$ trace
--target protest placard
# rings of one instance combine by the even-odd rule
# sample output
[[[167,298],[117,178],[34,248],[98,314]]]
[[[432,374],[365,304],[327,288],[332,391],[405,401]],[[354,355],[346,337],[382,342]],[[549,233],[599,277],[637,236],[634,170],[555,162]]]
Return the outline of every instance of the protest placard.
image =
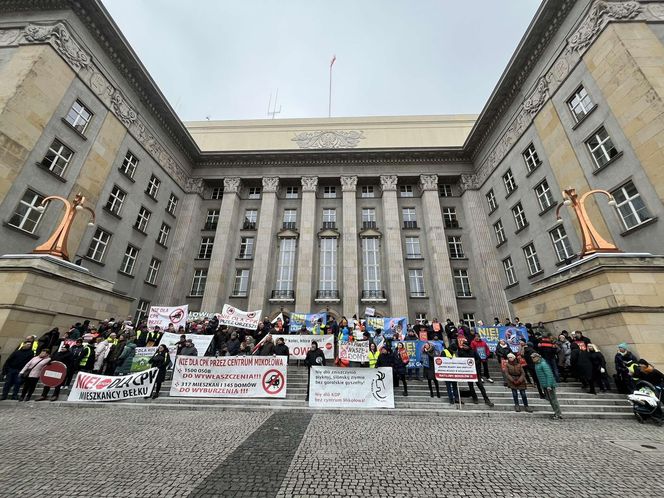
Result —
[[[157,367],[145,371],[122,376],[110,376],[100,375],[84,372],[78,372],[67,400],[75,402],[96,401],[114,401],[135,398],[141,398],[149,396],[152,392],[158,373]]]
[[[197,356],[203,356],[207,351],[214,335],[194,334],[181,334],[186,336],[186,339],[191,340],[193,345],[197,351]],[[171,351],[175,349],[177,344],[180,339],[180,334],[166,332],[162,336],[160,343],[168,347],[169,353],[173,356],[170,358],[174,361],[174,355]]]
[[[222,312],[219,319],[220,324],[240,328],[251,330],[256,330],[260,321],[261,314],[262,310],[252,311],[243,311],[231,306],[227,304],[224,304]]]
[[[478,378],[474,358],[454,358],[434,357],[435,375],[436,379],[446,381],[466,381],[475,382]]]
[[[273,334],[272,337],[275,344],[278,338],[283,338],[286,346],[288,346],[291,359],[304,360],[313,340],[317,341],[319,347],[323,352],[326,359],[334,359],[334,339],[333,335],[281,335]]]
[[[500,339],[504,339],[510,347],[514,353],[519,352],[519,342],[522,338],[527,341],[529,340],[529,336],[526,327],[504,326],[493,327],[487,326],[476,326],[475,331],[485,340],[491,352],[495,352],[497,344]]]
[[[366,317],[366,330],[370,332],[373,335],[376,329],[382,329],[382,334],[386,339],[390,339],[394,337],[402,339],[407,329],[407,324],[408,322],[406,317]]]
[[[321,322],[324,326],[327,322],[327,312],[310,314],[294,312],[290,316],[290,330],[294,332],[301,330],[303,325],[305,326],[308,331],[313,331],[315,326],[319,319],[321,319]]]
[[[392,375],[392,368],[348,368],[326,367],[311,367],[309,406],[321,408],[394,408],[394,399]]]
[[[183,305],[179,306],[152,306],[149,311],[147,323],[149,330],[153,330],[158,325],[162,331],[168,327],[169,323],[173,324],[176,330],[181,326],[185,326],[188,318],[188,305]]]
[[[339,359],[344,360],[358,362],[368,362],[369,345],[369,341],[339,341]]]

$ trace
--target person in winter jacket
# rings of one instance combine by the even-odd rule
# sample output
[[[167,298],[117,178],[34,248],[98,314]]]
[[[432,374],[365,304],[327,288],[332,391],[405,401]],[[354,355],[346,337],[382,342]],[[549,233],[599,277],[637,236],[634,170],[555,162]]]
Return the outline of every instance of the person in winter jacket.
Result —
[[[368,360],[369,358],[369,368],[376,368],[378,359],[381,353],[380,352],[377,348],[375,342],[371,342],[369,345]]]
[[[635,384],[631,374],[636,367],[638,359],[629,349],[627,343],[623,342],[618,345],[618,350],[614,358],[614,362],[616,371],[615,380],[618,391],[623,394],[631,394],[635,389]]]
[[[491,353],[486,341],[477,333],[470,344],[471,348],[476,352],[476,356],[479,361],[476,366],[477,366],[478,372],[483,369],[483,374],[481,378],[482,381],[494,382],[490,376],[488,365],[488,359]]]
[[[73,361],[73,357],[69,347],[67,344],[62,346],[62,350],[54,353],[51,356],[49,364],[53,362],[59,362],[64,364],[68,372],[72,367]],[[49,401],[57,401],[62,387],[66,383],[63,378],[63,382],[59,385],[55,387],[54,394]],[[46,400],[50,391],[50,386],[45,386],[42,391],[41,397],[35,401],[42,401]]]
[[[260,347],[257,354],[260,356],[271,356],[276,353],[274,353],[274,344],[273,339],[271,334],[267,334],[264,341]]]
[[[591,343],[588,343],[588,350],[592,366],[591,383],[594,387],[599,387],[601,392],[605,392],[609,389],[608,376],[606,373],[606,362],[604,357],[598,347]]]
[[[423,345],[423,350],[421,356],[423,368],[423,375],[427,380],[430,393],[430,397],[434,398],[432,382],[435,385],[437,398],[440,398],[440,389],[439,382],[435,376],[435,368],[434,359],[436,356],[435,348],[428,341]]]
[[[459,348],[457,355],[458,357],[473,358],[475,361],[476,370],[478,375],[478,380],[475,382],[481,394],[486,405],[493,408],[494,404],[490,400],[485,389],[479,373],[479,358],[476,351],[470,347],[468,343],[464,341]],[[468,382],[469,390],[474,404],[478,404],[478,397],[476,393],[472,382]]]
[[[95,358],[94,363],[93,372],[99,374],[102,372],[106,358],[111,348],[111,342],[107,339],[103,341],[101,336],[96,339],[95,350]]]
[[[148,363],[154,368],[158,368],[158,373],[151,397],[153,399],[158,398],[161,387],[166,375],[166,371],[171,360],[167,347],[163,344],[157,347],[157,350]]]
[[[184,345],[180,350],[179,354],[178,352],[178,357],[179,355],[186,356],[198,356],[198,352],[196,347],[193,344],[192,340],[187,338],[185,341]]]
[[[409,357],[403,343],[399,342],[394,353],[394,364],[393,368],[394,378],[394,387],[399,388],[399,380],[403,381],[404,396],[408,396],[406,377],[406,371],[409,361]]]
[[[55,327],[41,336],[38,341],[37,353],[45,349],[46,349],[50,354],[57,345],[59,341],[59,328]]]
[[[558,361],[559,373],[562,378],[562,382],[567,382],[571,365],[571,344],[566,335],[560,333],[559,340],[557,344],[559,349]]]
[[[285,341],[283,337],[279,337],[274,347],[274,354],[280,356],[286,356],[287,362],[288,365],[289,357],[289,349],[287,345],[286,346]]]
[[[127,337],[123,334],[121,334],[115,343],[111,347],[106,357],[106,367],[104,371],[104,375],[111,376],[115,374],[115,370],[118,364],[119,358],[122,353],[127,342]]]
[[[130,373],[133,360],[134,356],[135,356],[136,344],[130,339],[125,345],[122,352],[118,358],[117,365],[115,371],[115,375],[126,375]]]
[[[18,400],[18,393],[23,380],[20,375],[22,369],[34,357],[32,349],[32,343],[24,342],[20,348],[10,354],[5,363],[2,371],[5,378],[1,400],[7,400],[10,390],[12,391],[12,400]]]
[[[310,381],[310,377],[311,367],[316,366],[325,366],[325,357],[323,352],[320,348],[319,350],[317,341],[312,341],[310,349],[307,353],[304,363],[307,368],[308,375],[307,386],[307,394],[305,400],[309,400]]]
[[[237,356],[240,352],[240,345],[241,343],[236,332],[231,332],[230,338],[226,344],[226,347],[228,351],[228,355],[233,356]]]
[[[505,369],[505,376],[508,388],[512,389],[512,393],[516,412],[520,412],[521,410],[519,403],[519,393],[526,411],[530,414],[533,410],[528,405],[528,401],[526,393],[527,384],[526,383],[525,373],[521,364],[517,361],[516,356],[512,353],[507,354],[507,363]]]
[[[663,389],[664,389],[664,374],[658,370],[654,368],[654,366],[644,359],[640,359],[637,363],[638,367],[634,371],[634,376],[638,378],[639,380],[643,380],[648,382]]]
[[[22,392],[19,401],[29,401],[35,389],[43,368],[50,362],[50,353],[45,349],[40,352],[38,356],[34,357],[21,369],[20,374],[24,379]]]
[[[549,334],[541,339],[537,347],[538,354],[547,361],[555,377],[557,382],[559,382],[558,361],[558,346],[554,342],[551,334]]]
[[[532,378],[534,383],[537,387],[540,398],[547,399],[544,392],[539,382],[536,372],[534,363],[532,357],[533,354],[537,354],[530,342],[525,342],[522,338],[520,341],[520,357],[524,359],[526,363],[525,368],[526,373],[526,377],[528,377],[528,372]]]
[[[575,375],[580,381],[582,385],[582,388],[590,387],[589,394],[596,394],[595,387],[592,381],[592,364],[591,357],[584,343],[578,344],[575,341],[571,346],[571,364]]]
[[[551,405],[554,413],[551,419],[558,420],[562,419],[562,415],[556,392],[557,384],[554,375],[547,362],[537,353],[533,353],[532,358],[534,364],[537,377],[540,379],[540,384],[547,394],[547,397]]]

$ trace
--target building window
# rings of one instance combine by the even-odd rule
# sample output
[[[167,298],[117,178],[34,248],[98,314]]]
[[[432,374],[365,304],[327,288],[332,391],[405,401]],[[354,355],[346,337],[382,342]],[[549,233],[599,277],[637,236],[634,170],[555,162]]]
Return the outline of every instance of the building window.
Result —
[[[412,185],[400,185],[399,188],[400,193],[400,197],[413,197],[413,189]]]
[[[507,241],[506,240],[504,229],[504,227],[501,220],[499,220],[493,225],[494,227],[494,231],[496,236],[497,244],[498,245],[500,245]]]
[[[594,133],[592,137],[585,142],[593,158],[595,165],[595,169],[600,169],[619,153],[618,152],[613,143],[605,128],[601,127],[598,131]]]
[[[139,253],[139,249],[131,245],[128,245],[123,258],[120,269],[120,272],[124,273],[128,275],[132,275],[134,270],[135,264],[137,258]]]
[[[502,261],[503,267],[505,274],[508,287],[517,283],[516,273],[515,275],[514,266],[510,256]]]
[[[281,291],[293,291],[293,281],[295,265],[296,243],[296,239],[292,238],[283,238],[280,240],[279,255],[277,273],[276,290]]]
[[[163,246],[167,246],[168,238],[170,233],[171,227],[165,223],[162,223],[161,227],[160,228],[157,240],[158,243]]]
[[[324,186],[323,189],[323,198],[336,198],[336,187],[334,186]]]
[[[207,230],[215,230],[217,227],[220,213],[220,209],[208,209],[204,228]]]
[[[539,158],[536,150],[532,142],[528,147],[522,154],[522,156],[525,162],[527,170],[529,173],[533,171],[541,164],[541,160]]]
[[[524,228],[528,224],[522,204],[519,202],[512,208],[512,212],[517,230],[518,231]]]
[[[125,198],[126,198],[126,193],[116,185],[114,185],[107,202],[105,208],[110,212],[119,217]]]
[[[581,85],[576,91],[573,96],[569,99],[567,103],[572,114],[576,122],[579,122],[593,109],[594,105],[585,88]]]
[[[167,208],[166,209],[168,213],[174,216],[175,216],[175,212],[177,207],[178,202],[178,198],[172,193],[171,193],[167,204]]]
[[[37,193],[28,189],[19,202],[14,213],[8,223],[12,226],[33,234],[44,212],[39,209],[44,197]]]
[[[443,207],[442,210],[445,229],[446,228],[450,229],[455,228],[459,228],[459,223],[457,218],[456,209],[453,207]]]
[[[549,232],[551,240],[559,262],[564,262],[571,258],[573,254],[570,242],[564,227],[561,225]]]
[[[362,208],[362,225],[363,229],[376,228],[376,213],[374,208]]]
[[[236,270],[233,291],[233,297],[245,297],[247,296],[249,276],[249,269],[243,269],[241,270]]]
[[[534,189],[536,194],[541,211],[546,210],[554,204],[553,196],[546,179],[539,184]]]
[[[507,195],[509,196],[517,187],[512,173],[509,169],[502,177]]]
[[[362,239],[363,267],[363,272],[364,290],[371,291],[376,291],[381,290],[380,259],[380,252],[379,239],[374,237]]]
[[[497,203],[495,194],[492,188],[486,195],[486,197],[490,212],[492,212],[496,210],[498,206]]]
[[[209,259],[211,258],[214,242],[214,237],[202,237],[201,240],[200,247],[199,245],[198,259]]]
[[[292,230],[296,228],[297,216],[297,211],[294,209],[285,209],[283,216],[283,228]]]
[[[416,212],[415,208],[410,207],[408,208],[402,208],[403,224],[404,228],[417,228],[417,221]]]
[[[107,248],[111,238],[111,234],[98,227],[97,228],[93,236],[89,247],[86,256],[91,259],[97,262],[101,262],[104,257],[106,249]]]
[[[73,151],[58,140],[54,139],[41,163],[45,168],[59,176],[63,176],[65,171],[73,156]]]
[[[362,186],[361,189],[361,197],[364,198],[372,198],[375,196],[374,191],[374,186]]]
[[[137,326],[140,322],[148,317],[148,313],[150,308],[150,301],[140,299],[138,304],[136,312],[134,318],[134,325]]]
[[[468,274],[467,270],[463,269],[455,269],[454,272],[454,281],[456,292],[457,297],[472,297],[472,293]]]
[[[325,208],[323,211],[323,229],[336,229],[336,209],[329,208]]]
[[[457,259],[464,258],[464,254],[460,236],[448,236],[448,246],[449,250],[450,258]]]
[[[419,237],[405,237],[406,255],[406,259],[418,259],[422,258],[420,242]]]
[[[210,198],[213,200],[221,200],[223,196],[223,191],[224,191],[223,187],[213,187]]]
[[[451,197],[453,196],[452,191],[452,186],[449,184],[439,184],[438,188],[440,197]]]
[[[152,175],[149,181],[148,186],[146,190],[146,193],[152,198],[156,200],[161,182],[155,175]]]
[[[320,267],[319,290],[324,291],[337,291],[337,238],[322,238],[320,241]]]
[[[134,227],[141,232],[145,233],[147,230],[148,224],[151,216],[151,212],[143,206],[141,206]]]
[[[195,269],[192,284],[190,295],[192,296],[199,297],[204,295],[207,277],[208,269]]]
[[[81,102],[77,100],[73,104],[65,118],[66,122],[79,132],[83,134],[87,128],[93,115],[90,110],[85,107]]]
[[[254,243],[254,237],[241,237],[241,240],[239,256],[240,259],[253,259]]]
[[[131,179],[133,179],[137,166],[139,162],[138,158],[130,151],[127,151],[122,163],[120,170],[124,175]]]
[[[410,292],[411,297],[425,297],[426,295],[424,284],[423,269],[408,269],[409,276],[409,280]]]
[[[542,269],[533,243],[524,246],[523,251],[529,270],[530,275],[534,275],[542,271]]]
[[[245,216],[243,224],[243,229],[255,230],[257,222],[257,210],[253,209],[247,209],[245,212]]]
[[[467,325],[469,327],[473,330],[476,325],[475,317],[474,313],[463,313],[462,318],[463,320]]]
[[[286,193],[285,198],[288,199],[297,199],[299,194],[299,188],[295,186],[289,186],[287,187],[286,188]]]
[[[618,211],[621,218],[626,229],[632,228],[643,223],[652,218],[633,182],[630,181],[612,192],[616,202]]]
[[[248,199],[260,199],[261,197],[261,188],[259,187],[251,187],[250,186],[249,191]]]
[[[149,265],[147,275],[145,281],[149,284],[155,285],[158,275],[161,264],[160,259],[152,258]]]

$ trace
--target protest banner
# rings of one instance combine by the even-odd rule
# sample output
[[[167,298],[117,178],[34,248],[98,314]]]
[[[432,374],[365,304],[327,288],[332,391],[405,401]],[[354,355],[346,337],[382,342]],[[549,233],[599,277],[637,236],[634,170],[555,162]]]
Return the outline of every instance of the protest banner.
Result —
[[[444,381],[466,381],[475,382],[478,378],[474,358],[454,358],[434,357],[435,375],[436,379]]]
[[[278,338],[283,338],[286,346],[288,346],[291,359],[304,360],[313,340],[317,341],[319,347],[324,353],[326,359],[334,359],[334,339],[333,335],[318,335],[314,336],[310,335],[281,335],[273,334],[272,337],[275,344]]]
[[[402,338],[407,328],[407,324],[408,322],[406,317],[399,317],[395,318],[389,317],[366,317],[366,330],[370,332],[373,335],[378,328],[382,329],[382,335],[387,339],[391,339],[394,337]]]
[[[365,307],[365,311],[364,316],[367,317],[373,317],[375,314],[375,308],[369,307]]]
[[[176,361],[170,393],[170,396],[190,397],[279,398],[286,398],[287,369],[286,356],[265,357],[257,356],[198,357],[184,356],[179,356]]]
[[[394,408],[394,399],[392,373],[392,368],[349,368],[327,367],[311,367],[309,407],[322,408]]]
[[[145,371],[122,376],[110,376],[100,375],[83,372],[78,372],[68,398],[69,402],[94,401],[113,401],[146,397],[151,394],[158,374],[158,368],[153,368]]]
[[[249,312],[240,310],[225,303],[219,320],[220,324],[226,325],[234,327],[252,330],[256,330],[261,319],[261,314],[262,310],[253,311]]]
[[[221,315],[220,313],[210,312],[194,311],[190,311],[188,315],[188,321],[210,320],[215,317],[215,315],[218,319]]]
[[[348,361],[361,362],[368,362],[369,345],[369,341],[339,341],[339,359]]]
[[[181,334],[186,336],[186,339],[191,340],[193,345],[197,351],[197,356],[204,356],[208,349],[214,335],[194,334]],[[176,353],[176,345],[180,339],[180,334],[165,332],[160,341],[160,345],[163,344],[168,347],[172,362],[173,361]],[[175,354],[171,352],[175,350]]]
[[[149,330],[154,330],[155,326],[159,326],[161,330],[165,330],[171,322],[173,324],[176,330],[181,326],[185,326],[188,318],[188,305],[182,305],[173,307],[163,306],[152,306],[149,312],[147,324]]]
[[[440,355],[445,347],[443,341],[424,341],[420,340],[414,341],[401,341],[404,345],[409,357],[409,363],[406,368],[419,368],[423,366],[421,360],[424,344],[428,342],[432,345],[437,355]],[[398,342],[392,341],[392,348],[395,349]]]
[[[496,346],[500,339],[504,339],[515,354],[519,349],[519,342],[522,338],[527,341],[529,340],[529,336],[526,327],[504,326],[493,327],[489,326],[476,326],[475,330],[486,342],[491,352],[495,352]]]
[[[321,319],[324,326],[327,322],[327,312],[310,314],[300,313],[295,312],[290,314],[290,330],[294,332],[301,330],[303,325],[305,326],[308,331],[313,331],[318,319]]]

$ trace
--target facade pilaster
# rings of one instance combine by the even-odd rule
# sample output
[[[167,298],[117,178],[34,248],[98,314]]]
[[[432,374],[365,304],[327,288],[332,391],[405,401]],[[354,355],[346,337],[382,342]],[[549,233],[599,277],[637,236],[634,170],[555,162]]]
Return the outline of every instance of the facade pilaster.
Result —
[[[401,235],[399,211],[397,199],[397,183],[398,179],[396,175],[380,176],[382,195],[383,214],[385,227],[385,243],[383,247],[387,257],[388,295],[392,316],[408,316],[408,310],[407,295],[404,272],[403,253]]]
[[[279,177],[263,177],[262,182],[262,191],[261,204],[254,256],[254,260],[249,291],[248,311],[264,310],[271,290],[268,280],[270,271],[270,255],[276,248],[275,230],[278,213],[277,208],[277,192],[279,185]]]
[[[298,251],[297,278],[295,290],[295,310],[299,312],[309,312],[313,298],[313,289],[314,275],[313,268],[316,221],[316,194],[318,183],[318,177],[312,176],[307,176],[301,178],[302,190],[302,196],[299,247]]]
[[[346,317],[350,317],[360,312],[359,307],[359,288],[358,281],[360,273],[358,265],[358,241],[356,189],[358,180],[357,176],[341,176],[343,202],[342,203],[343,216],[342,239],[342,249],[343,253],[342,276],[343,288],[341,293],[343,300],[343,313]]]
[[[217,226],[207,279],[201,306],[201,311],[210,312],[220,312],[224,303],[224,292],[226,288],[227,279],[231,277],[229,270],[231,266],[234,238],[238,230],[239,216],[239,193],[241,182],[239,177],[224,178],[224,189],[219,219]],[[196,238],[184,239],[189,243]]]

